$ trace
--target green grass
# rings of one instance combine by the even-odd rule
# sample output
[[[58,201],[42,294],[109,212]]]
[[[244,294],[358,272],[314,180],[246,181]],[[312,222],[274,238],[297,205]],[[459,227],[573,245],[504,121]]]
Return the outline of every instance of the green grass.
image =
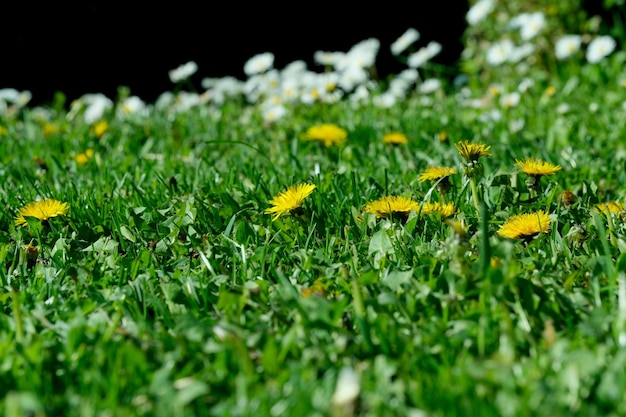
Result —
[[[371,105],[355,108],[347,102],[294,106],[290,115],[272,124],[264,123],[257,107],[232,102],[218,110],[204,105],[176,115],[154,110],[149,116],[123,119],[108,112],[109,129],[98,138],[80,118],[69,118],[64,111],[52,110],[51,121],[61,130],[45,138],[42,123],[28,107],[0,119],[7,132],[0,139],[0,265],[0,408],[6,416],[255,415],[515,416],[524,415],[626,416],[626,230],[624,211],[608,217],[593,210],[597,203],[625,199],[625,90],[614,87],[625,54],[613,55],[603,74],[583,66],[579,73],[544,84],[539,78],[517,107],[503,111],[500,121],[480,121],[486,110],[463,107],[453,95],[440,93],[430,106],[422,106],[414,95],[386,111]],[[387,195],[401,195],[418,201],[442,199],[433,183],[417,181],[418,173],[435,164],[457,168],[448,197],[459,208],[454,218],[467,228],[461,236],[440,216],[411,213],[407,222],[382,219],[361,211],[367,203]],[[501,238],[496,232],[510,215],[545,210],[554,217],[551,231],[527,242]],[[480,158],[485,170],[477,188],[482,207],[477,211],[454,144],[463,139],[490,145],[493,156]],[[304,201],[302,213],[283,216],[273,222],[265,212],[270,200],[288,186],[306,182],[318,186]],[[69,215],[20,227],[13,224],[20,208],[41,197],[69,203]],[[515,161],[532,155],[563,167],[556,175],[542,178],[538,191],[531,194]],[[349,131],[345,146],[328,147],[301,139],[308,126],[333,122]],[[351,368],[360,378],[360,396],[342,407],[332,402],[340,369]],[[409,137],[408,145],[395,147],[382,144],[382,135],[397,130]],[[559,194],[570,189],[578,198],[572,206],[560,204]],[[95,155],[82,166],[74,156],[91,148]],[[37,261],[30,263],[24,248],[29,243],[38,249]],[[515,133],[508,123],[523,119],[524,127]],[[565,101],[571,110],[561,115],[555,108]],[[548,84],[557,86],[552,98],[543,93]],[[600,104],[595,114],[588,110],[591,101]]]

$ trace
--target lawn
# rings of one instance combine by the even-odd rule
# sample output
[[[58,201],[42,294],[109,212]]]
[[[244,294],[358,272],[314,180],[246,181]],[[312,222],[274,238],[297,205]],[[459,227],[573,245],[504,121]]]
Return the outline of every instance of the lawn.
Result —
[[[317,52],[315,70],[298,61],[284,68],[274,68],[272,53],[257,55],[244,64],[247,80],[204,78],[201,88],[189,79],[199,69],[192,61],[170,72],[172,91],[147,104],[123,86],[115,99],[94,93],[67,104],[61,92],[46,106],[30,106],[28,91],[0,90],[0,296],[0,410],[7,416],[445,416],[626,416],[626,56],[623,32],[583,13],[578,2],[513,2],[505,8],[491,0],[472,4],[459,69],[445,68],[434,63],[442,45],[428,39],[415,48],[420,32],[411,28],[391,46],[369,38],[345,52]],[[389,48],[408,69],[388,79],[377,79],[373,70],[379,48]]]

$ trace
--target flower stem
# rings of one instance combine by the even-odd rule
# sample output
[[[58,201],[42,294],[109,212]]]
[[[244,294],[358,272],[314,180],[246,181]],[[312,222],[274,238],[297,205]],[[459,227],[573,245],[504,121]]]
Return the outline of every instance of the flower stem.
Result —
[[[478,194],[477,186],[476,181],[474,177],[470,177],[470,184],[472,192],[473,200],[474,205],[479,214],[481,210],[480,201]]]
[[[14,286],[12,290],[13,307],[15,320],[16,336],[16,342],[21,343],[23,339],[23,329],[21,313],[17,290]]]

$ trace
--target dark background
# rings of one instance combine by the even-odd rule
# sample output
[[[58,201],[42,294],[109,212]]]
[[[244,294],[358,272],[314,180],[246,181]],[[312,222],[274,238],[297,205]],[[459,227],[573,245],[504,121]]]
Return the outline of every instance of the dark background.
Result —
[[[145,7],[117,5],[107,1],[87,1],[74,5],[45,3],[41,5],[20,1],[0,6],[0,13],[3,17],[2,54],[0,69],[0,88],[9,87],[33,92],[32,105],[51,102],[56,90],[66,94],[68,102],[86,93],[102,93],[111,98],[115,98],[119,86],[128,86],[132,93],[149,102],[154,101],[161,93],[174,88],[168,77],[168,71],[190,60],[198,62],[199,70],[192,80],[199,90],[201,78],[231,75],[244,80],[243,67],[246,60],[255,54],[270,51],[276,56],[275,67],[280,69],[293,60],[301,59],[306,61],[310,69],[315,69],[312,56],[316,50],[346,51],[357,42],[374,36],[382,42],[377,61],[377,70],[381,78],[407,68],[393,57],[389,50],[390,44],[410,27],[415,27],[422,34],[418,47],[434,39],[445,46],[435,61],[453,66],[462,50],[461,36],[465,28],[466,1],[449,0],[418,4],[376,4],[376,9],[337,2],[298,3],[287,8],[264,2],[203,5],[169,1],[167,6],[154,3]]]

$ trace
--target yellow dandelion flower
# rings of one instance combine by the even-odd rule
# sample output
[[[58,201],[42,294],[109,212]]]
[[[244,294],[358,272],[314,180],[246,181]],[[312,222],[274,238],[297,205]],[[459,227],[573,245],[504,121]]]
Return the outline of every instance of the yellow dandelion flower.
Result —
[[[561,170],[561,166],[552,164],[541,160],[530,157],[523,160],[516,160],[515,164],[521,167],[523,172],[529,175],[541,177],[547,175],[552,175]]]
[[[456,208],[453,202],[449,202],[444,204],[437,202],[424,202],[421,207],[421,214],[430,214],[435,212],[439,213],[441,218],[446,218],[452,216],[456,212]]]
[[[488,152],[491,147],[483,144],[478,144],[470,143],[467,141],[461,141],[463,142],[458,142],[455,146],[460,156],[461,156],[469,162],[477,161],[480,156],[492,156],[492,154]]]
[[[520,238],[528,240],[542,232],[546,233],[550,231],[551,225],[551,220],[547,213],[542,210],[534,213],[515,215],[510,217],[500,228],[497,233],[501,236],[514,239]]]
[[[94,153],[93,149],[88,149],[83,153],[79,153],[81,154],[76,155],[75,159],[78,164],[83,165],[85,164],[93,157]]]
[[[550,97],[555,95],[557,91],[556,87],[552,86],[548,86],[544,91],[544,95]]]
[[[429,180],[432,181],[436,181],[440,179],[445,178],[458,172],[455,169],[446,167],[427,167],[424,171],[418,178],[419,182],[424,182]]]
[[[38,219],[42,222],[54,217],[66,215],[69,209],[68,204],[54,199],[47,199],[45,200],[33,202],[20,209],[18,215],[15,219],[15,226],[21,226],[29,224],[25,218],[26,217],[33,217]]]
[[[314,184],[299,184],[290,187],[276,196],[269,202],[273,207],[268,208],[265,210],[265,214],[274,214],[272,221],[274,221],[282,215],[298,209],[300,208],[305,198],[311,194],[316,187]]]
[[[597,204],[594,208],[595,211],[604,213],[606,215],[617,213],[618,213],[624,210],[624,205],[625,204],[614,201],[609,201],[611,202],[608,202]]]
[[[98,122],[92,127],[91,132],[97,136],[99,138],[109,129],[109,125],[107,121],[103,120],[102,120]]]
[[[437,135],[440,142],[443,143],[447,141],[448,139],[448,137],[447,132],[443,131],[442,131]]]
[[[326,147],[329,147],[333,145],[340,145],[344,143],[347,137],[347,131],[334,124],[321,124],[310,127],[304,135],[304,140],[315,140],[323,142]]]
[[[408,142],[408,138],[403,133],[397,132],[390,132],[392,133],[385,134],[383,137],[383,143],[396,145],[407,144]]]
[[[58,125],[51,123],[46,122],[43,126],[43,133],[44,137],[49,137],[56,134],[60,132],[60,128]]]
[[[375,214],[377,218],[388,218],[397,215],[404,219],[406,219],[411,211],[419,211],[419,203],[401,196],[386,196],[378,200],[370,202],[365,206],[364,211],[366,212]]]
[[[6,127],[2,126],[0,126],[0,136],[4,136],[8,134],[8,129]]]

